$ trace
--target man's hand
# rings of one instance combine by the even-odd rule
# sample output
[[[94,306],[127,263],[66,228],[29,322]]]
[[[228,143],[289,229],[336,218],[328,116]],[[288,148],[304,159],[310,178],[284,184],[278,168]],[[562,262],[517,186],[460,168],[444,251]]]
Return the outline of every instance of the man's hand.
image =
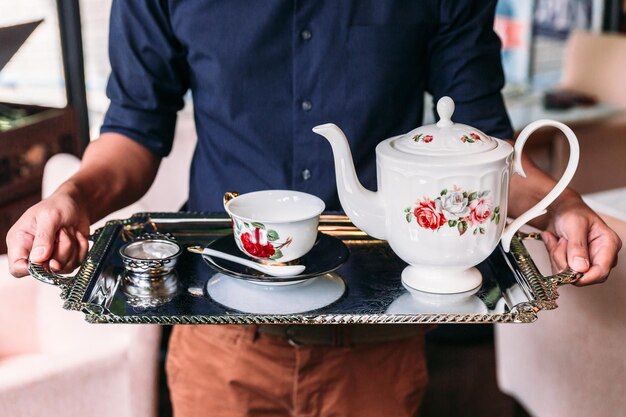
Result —
[[[8,232],[6,240],[8,249],[9,269],[11,274],[17,277],[22,277],[28,274],[28,260],[37,263],[48,263],[52,271],[62,273],[69,273],[79,265],[86,256],[88,249],[89,219],[86,213],[75,199],[62,186],[55,194],[27,210]]]
[[[622,242],[615,232],[607,226],[605,222],[583,202],[580,197],[571,196],[554,205],[554,208],[550,209],[550,219],[547,230],[541,234],[550,254],[553,268],[557,273],[568,267],[584,274],[575,284],[580,286],[601,283],[607,279],[611,268],[615,267],[617,260],[617,255],[622,246]]]
[[[114,133],[105,133],[86,148],[79,171],[57,189],[52,196],[27,210],[11,229],[7,235],[9,266],[11,274],[18,277],[27,275],[28,260],[38,263],[48,262],[51,270],[62,273],[70,272],[83,261],[86,255],[88,247],[87,238],[90,224],[116,210],[126,206],[141,197],[148,189],[155,177],[160,163],[160,158],[152,153],[145,147],[125,136]]]

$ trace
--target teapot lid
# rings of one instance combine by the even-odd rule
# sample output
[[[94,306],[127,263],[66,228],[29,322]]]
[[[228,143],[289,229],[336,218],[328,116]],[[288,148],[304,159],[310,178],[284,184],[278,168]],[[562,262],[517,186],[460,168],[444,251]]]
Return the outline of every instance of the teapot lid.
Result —
[[[479,130],[465,124],[455,123],[451,120],[455,107],[454,101],[450,97],[444,96],[437,103],[437,110],[440,120],[435,124],[419,127],[399,137],[391,142],[391,146],[401,152],[421,155],[442,156],[464,154],[462,155],[482,153],[498,147],[496,140],[485,134]]]

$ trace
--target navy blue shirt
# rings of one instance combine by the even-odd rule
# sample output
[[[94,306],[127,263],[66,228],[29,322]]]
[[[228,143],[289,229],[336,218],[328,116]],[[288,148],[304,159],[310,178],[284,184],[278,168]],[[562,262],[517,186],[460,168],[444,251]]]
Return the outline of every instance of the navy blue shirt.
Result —
[[[143,0],[115,0],[112,5],[109,48],[112,71],[106,91],[111,101],[101,132],[117,132],[136,140],[158,155],[165,156],[171,150],[177,111],[183,107],[185,94],[190,89],[193,100],[198,142],[191,168],[189,210],[221,211],[224,191],[245,192],[270,188],[293,189],[313,193],[326,201],[328,209],[339,209],[331,150],[326,140],[310,131],[316,125],[333,121],[347,133],[360,179],[367,188],[376,189],[375,146],[383,139],[411,130],[422,123],[424,91],[430,92],[436,100],[446,94],[456,101],[455,121],[470,124],[496,137],[511,138],[512,132],[500,92],[504,82],[500,59],[500,42],[492,28],[496,1],[421,1],[333,0],[326,1],[280,0],[253,1],[239,0],[208,1]]]

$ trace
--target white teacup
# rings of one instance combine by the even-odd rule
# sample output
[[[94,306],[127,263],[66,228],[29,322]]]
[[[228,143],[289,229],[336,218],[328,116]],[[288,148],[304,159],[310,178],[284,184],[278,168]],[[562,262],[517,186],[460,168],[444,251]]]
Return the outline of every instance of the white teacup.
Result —
[[[240,250],[249,256],[261,260],[268,260],[272,262],[288,262],[301,257],[311,250],[316,240],[320,215],[325,208],[324,202],[316,196],[302,192],[286,190],[263,190],[239,195],[235,193],[226,193],[224,197],[224,208],[233,221],[233,231],[236,243]]]

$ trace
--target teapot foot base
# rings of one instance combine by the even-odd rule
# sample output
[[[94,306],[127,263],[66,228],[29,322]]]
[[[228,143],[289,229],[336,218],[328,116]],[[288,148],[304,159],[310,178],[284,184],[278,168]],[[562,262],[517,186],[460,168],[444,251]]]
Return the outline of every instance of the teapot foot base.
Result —
[[[467,269],[432,268],[409,266],[402,271],[402,282],[404,286],[413,289],[424,292],[443,294],[461,293],[473,290],[481,286],[482,282],[482,276],[478,269],[474,267]]]

